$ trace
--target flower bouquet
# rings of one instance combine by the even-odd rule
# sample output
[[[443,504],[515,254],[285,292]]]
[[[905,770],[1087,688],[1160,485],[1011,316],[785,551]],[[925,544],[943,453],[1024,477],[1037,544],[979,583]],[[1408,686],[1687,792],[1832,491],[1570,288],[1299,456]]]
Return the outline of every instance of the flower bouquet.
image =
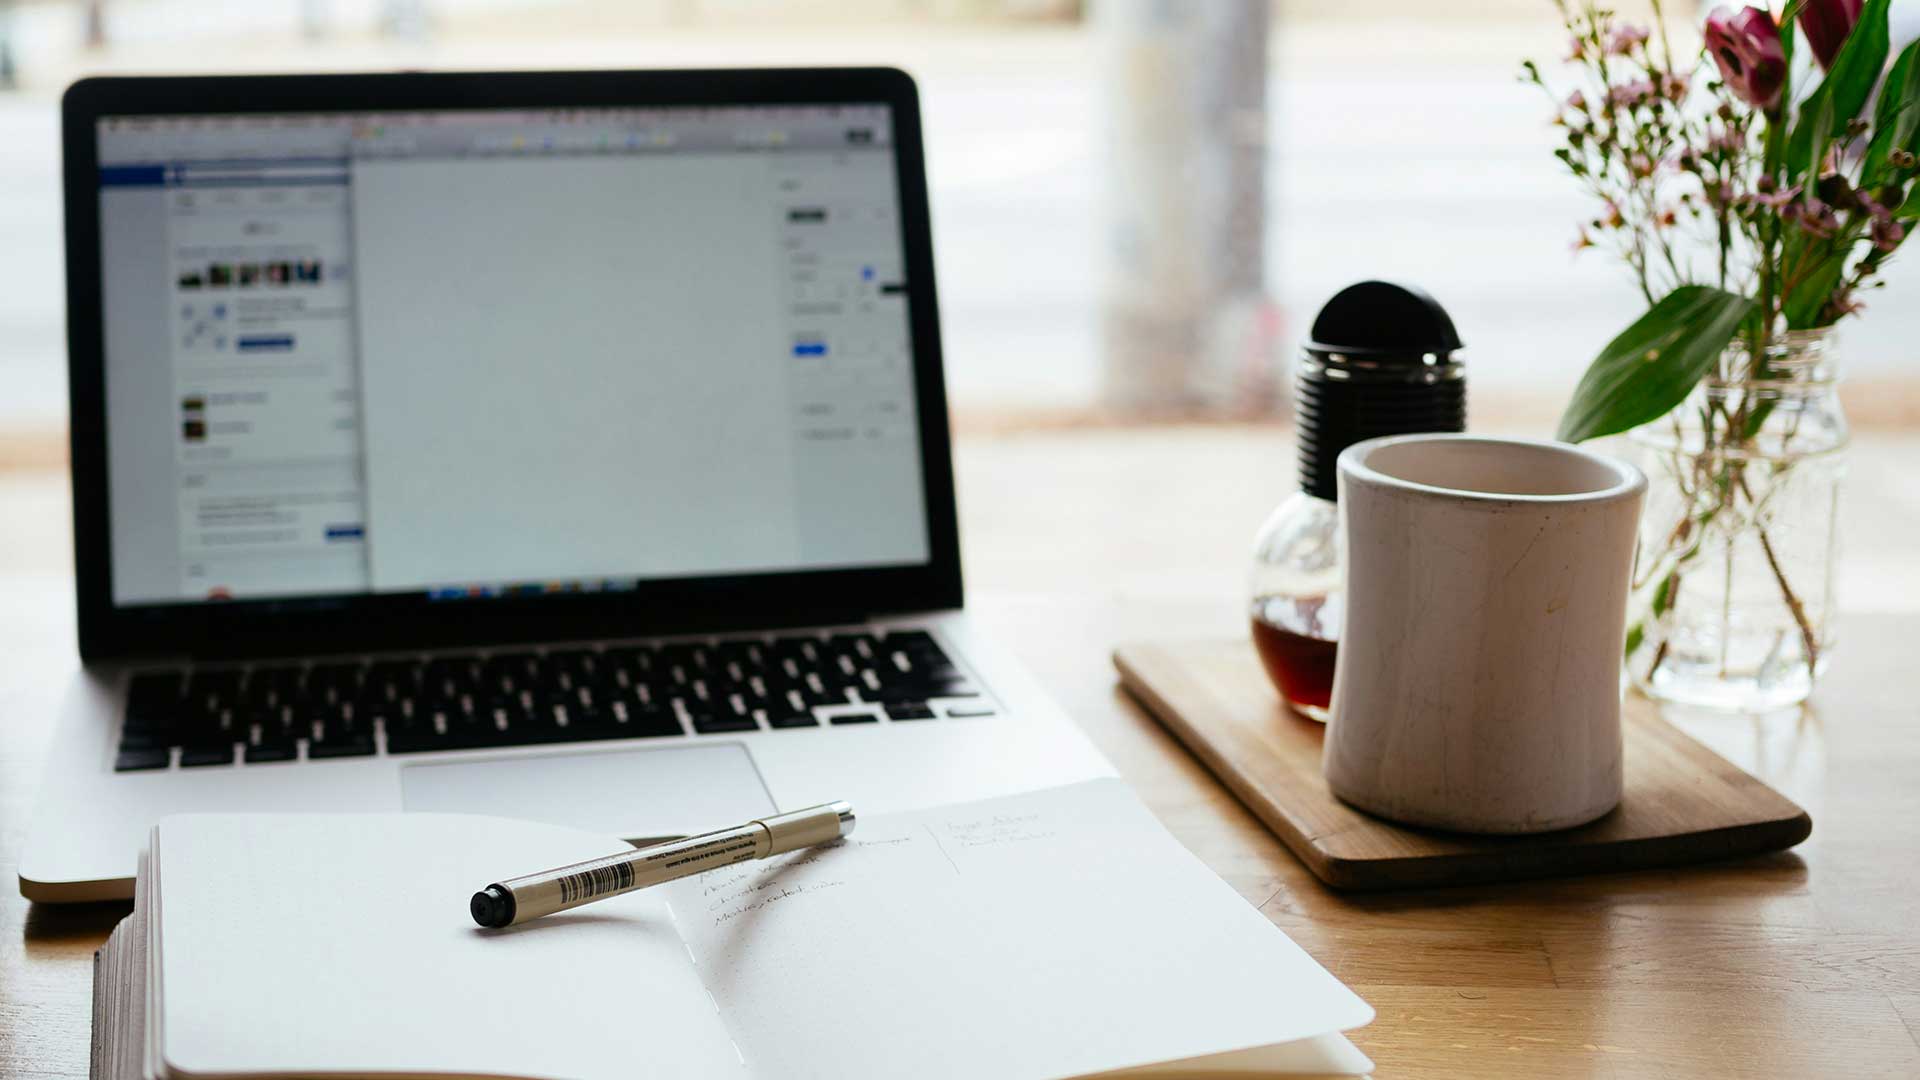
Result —
[[[1920,136],[1920,42],[1901,51],[1889,70],[1888,0],[1792,0],[1777,17],[1762,8],[1716,9],[1706,17],[1700,50],[1675,52],[1657,4],[1652,28],[1628,24],[1591,2],[1562,7],[1578,86],[1558,88],[1530,61],[1522,78],[1548,91],[1564,140],[1554,153],[1598,207],[1576,236],[1575,248],[1609,248],[1626,265],[1649,310],[1604,348],[1585,374],[1560,422],[1559,436],[1571,442],[1630,432],[1650,475],[1650,494],[1635,574],[1636,611],[1627,642],[1627,670],[1655,697],[1740,709],[1769,708],[1805,699],[1830,655],[1835,513],[1847,431],[1834,391],[1831,326],[1863,309],[1862,300],[1920,212],[1920,197],[1911,198]]]

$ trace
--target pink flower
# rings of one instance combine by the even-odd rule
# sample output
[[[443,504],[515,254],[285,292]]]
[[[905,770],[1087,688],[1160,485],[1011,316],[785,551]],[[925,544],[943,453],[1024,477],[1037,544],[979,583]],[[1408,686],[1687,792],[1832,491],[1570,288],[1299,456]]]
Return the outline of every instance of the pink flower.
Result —
[[[1800,26],[1823,69],[1830,69],[1835,58],[1860,16],[1864,0],[1809,0],[1797,13]]]
[[[1726,84],[1737,96],[1751,105],[1770,111],[1778,106],[1786,71],[1786,65],[1777,27],[1769,13],[1763,9],[1748,7],[1735,14],[1724,7],[1716,7],[1707,17],[1705,25],[1706,47],[1713,57]]]
[[[1904,227],[1900,222],[1887,218],[1876,217],[1871,226],[1871,238],[1875,247],[1883,252],[1892,252],[1904,238]]]
[[[1860,205],[1860,208],[1876,219],[1886,220],[1891,218],[1891,211],[1885,206],[1863,191],[1856,191],[1855,196]]]
[[[1800,208],[1799,196],[1802,188],[1796,184],[1782,191],[1749,195],[1744,200],[1748,203],[1781,212],[1785,216],[1790,218],[1798,216]]]
[[[1649,32],[1647,28],[1629,24],[1614,29],[1607,39],[1605,46],[1607,53],[1614,55],[1625,55],[1648,40]]]
[[[1667,72],[1661,79],[1662,84],[1661,91],[1664,97],[1676,104],[1684,102],[1690,89],[1689,82],[1687,78],[1672,72]]]
[[[1641,104],[1652,98],[1656,92],[1653,83],[1645,78],[1611,87],[1608,95],[1611,105],[1630,108]]]
[[[1783,210],[1783,217],[1792,217],[1785,211],[1804,206],[1804,211],[1797,215],[1802,228],[1811,235],[1824,238],[1834,235],[1840,229],[1840,223],[1832,208],[1825,203],[1815,199],[1803,204],[1798,202],[1791,204]]]
[[[1583,93],[1579,90],[1575,90],[1569,96],[1566,101],[1566,106],[1571,109],[1583,112],[1587,110],[1587,102]]]

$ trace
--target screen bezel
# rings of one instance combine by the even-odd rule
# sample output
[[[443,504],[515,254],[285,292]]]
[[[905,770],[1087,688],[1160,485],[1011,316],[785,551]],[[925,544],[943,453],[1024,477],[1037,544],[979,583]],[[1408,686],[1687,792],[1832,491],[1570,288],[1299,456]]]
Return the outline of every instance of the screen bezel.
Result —
[[[849,68],[94,78],[75,83],[62,98],[73,520],[80,654],[87,661],[170,655],[204,658],[360,652],[547,640],[570,640],[851,622],[875,615],[959,608],[963,593],[917,89],[907,73],[891,68]],[[631,591],[432,601],[415,593],[114,606],[109,512],[97,121],[108,116],[267,113],[813,104],[883,104],[891,107],[905,253],[929,559],[920,565],[647,580]]]

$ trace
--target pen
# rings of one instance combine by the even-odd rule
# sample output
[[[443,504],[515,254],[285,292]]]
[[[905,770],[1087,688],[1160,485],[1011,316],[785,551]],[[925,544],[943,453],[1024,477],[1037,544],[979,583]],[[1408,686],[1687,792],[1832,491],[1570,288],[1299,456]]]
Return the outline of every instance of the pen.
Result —
[[[758,819],[734,827],[496,882],[473,894],[470,903],[472,918],[483,928],[506,927],[609,897],[744,861],[763,858],[835,840],[852,833],[856,818],[848,802],[840,801]]]

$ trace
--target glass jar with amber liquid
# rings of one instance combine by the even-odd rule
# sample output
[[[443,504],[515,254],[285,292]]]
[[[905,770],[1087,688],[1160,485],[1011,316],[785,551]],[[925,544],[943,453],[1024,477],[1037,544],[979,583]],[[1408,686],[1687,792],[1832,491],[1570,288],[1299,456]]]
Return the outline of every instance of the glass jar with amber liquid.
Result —
[[[1263,666],[1284,701],[1298,714],[1326,722],[1344,613],[1343,586],[1344,539],[1338,506],[1336,460],[1353,443],[1380,436],[1465,430],[1465,382],[1459,340],[1448,315],[1429,295],[1412,287],[1370,280],[1341,290],[1321,309],[1302,352],[1296,382],[1301,487],[1268,517],[1255,542],[1250,609],[1252,639]]]

